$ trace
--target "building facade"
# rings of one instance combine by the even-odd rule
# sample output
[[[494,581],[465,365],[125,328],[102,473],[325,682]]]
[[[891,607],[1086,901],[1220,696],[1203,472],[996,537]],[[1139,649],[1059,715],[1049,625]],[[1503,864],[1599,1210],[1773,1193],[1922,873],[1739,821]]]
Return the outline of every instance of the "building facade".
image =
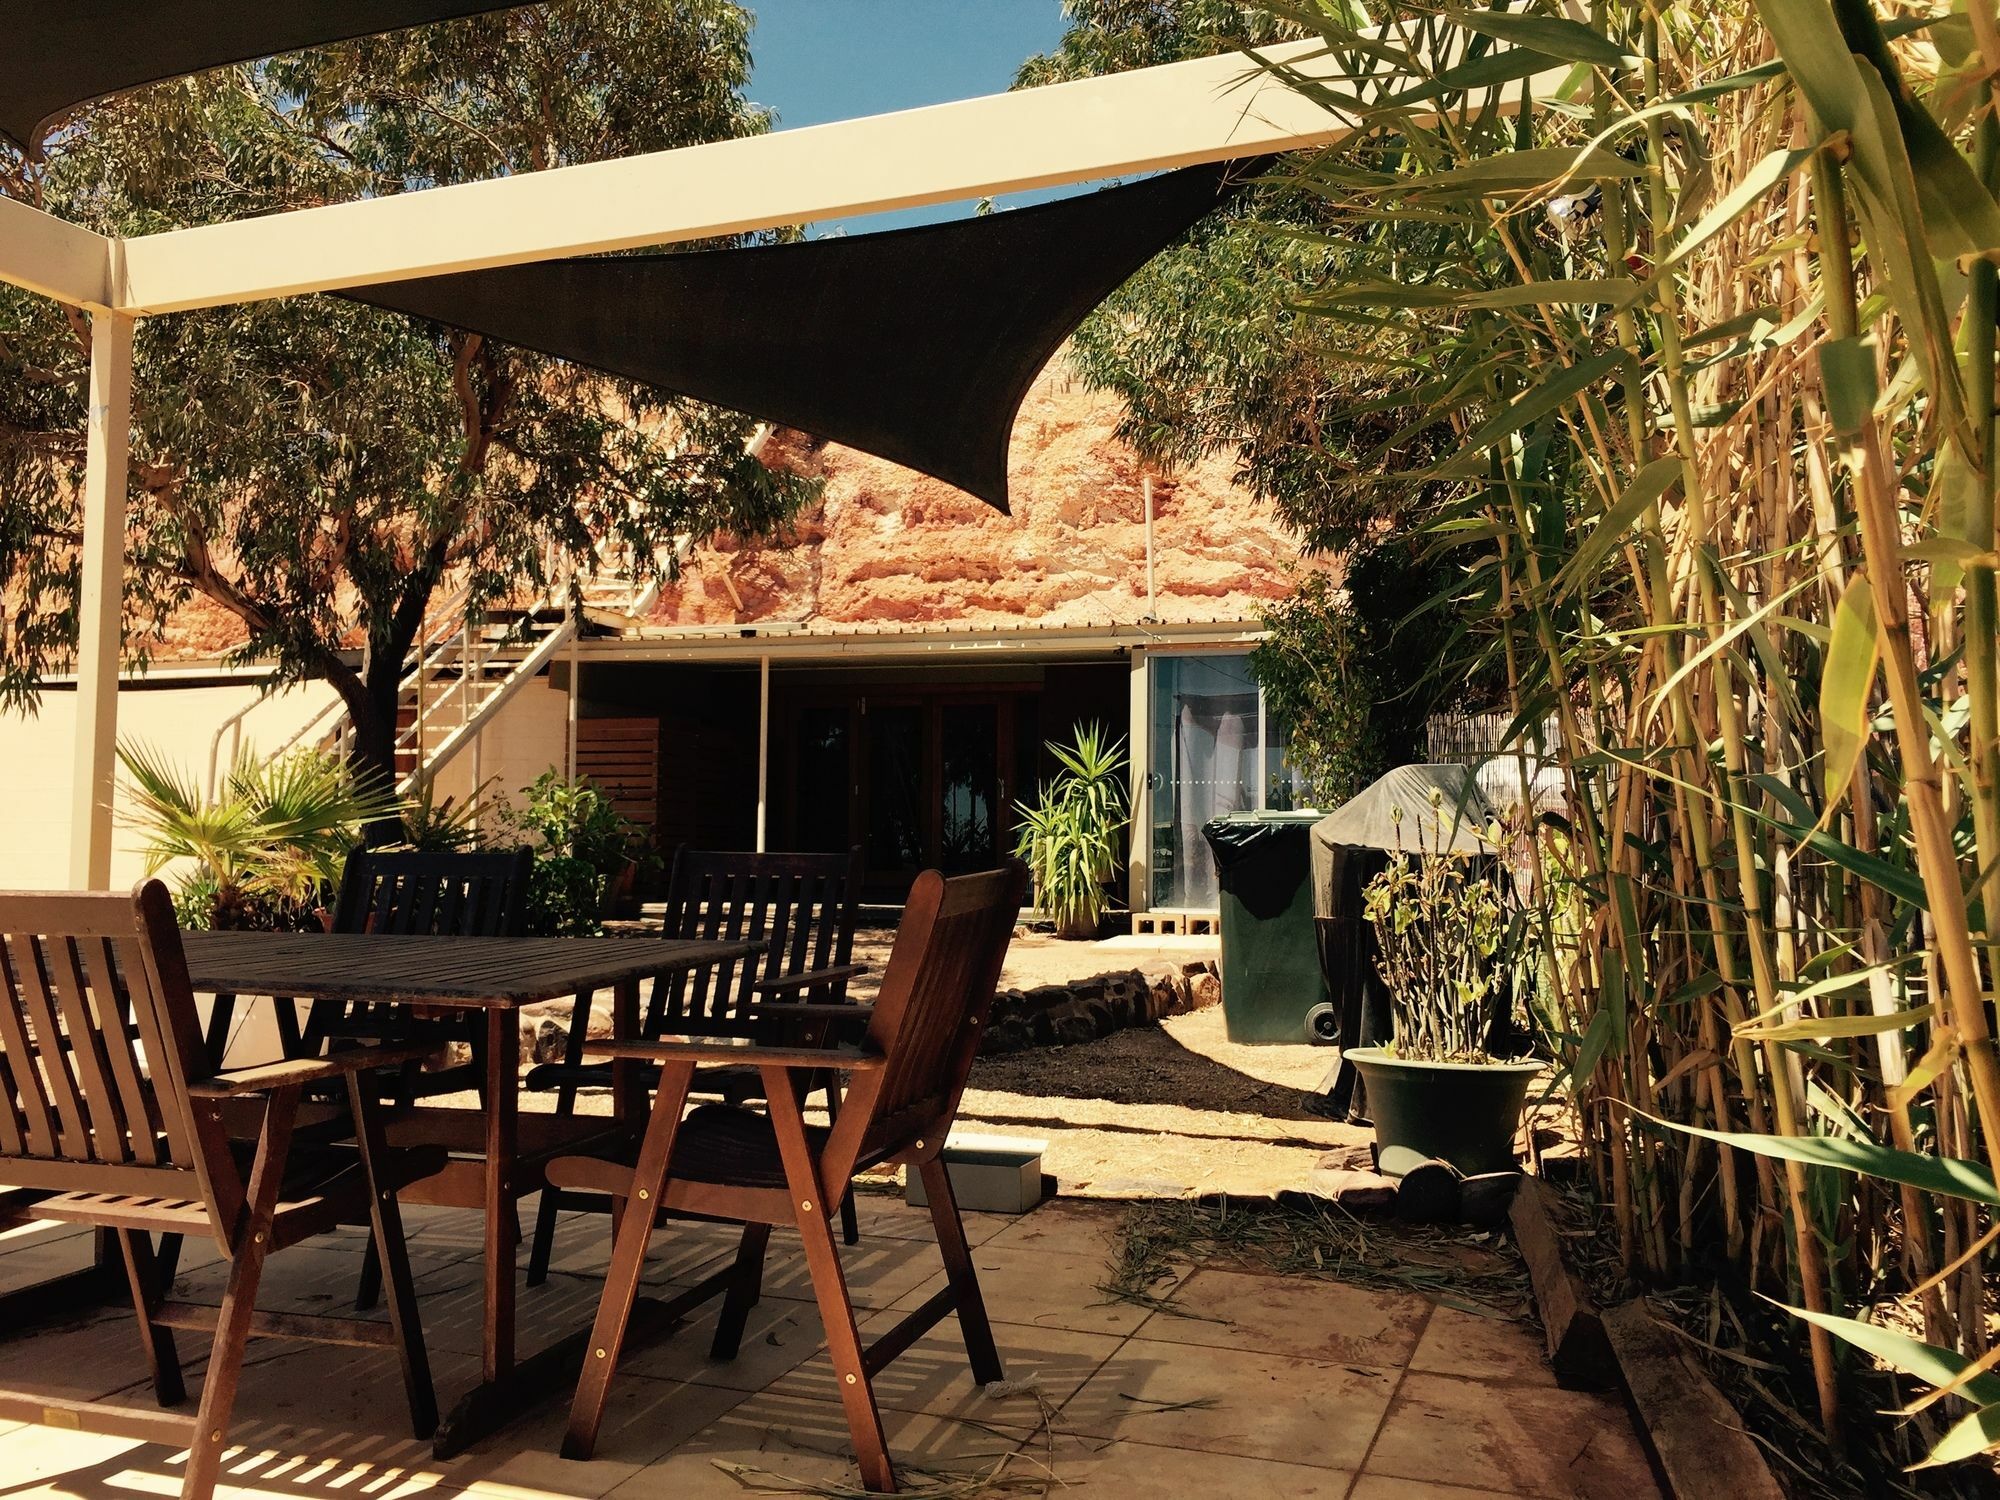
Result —
[[[593,588],[580,629],[492,692],[525,651],[419,682],[410,695],[410,768],[431,776],[439,796],[516,790],[550,767],[592,776],[662,845],[866,850],[871,898],[898,901],[917,869],[986,866],[1012,847],[1020,803],[1056,770],[1047,746],[1094,722],[1129,747],[1134,814],[1128,897],[1136,910],[1202,911],[1215,906],[1214,873],[1198,830],[1215,813],[1290,802],[1282,739],[1247,668],[1262,608],[1294,587],[1299,541],[1233,482],[1223,459],[1169,477],[1148,472],[1116,434],[1117,403],[1081,388],[1059,361],[1031,389],[1014,432],[1011,516],[885,461],[781,433],[764,456],[821,478],[822,498],[785,539],[695,546],[677,577],[655,589]],[[328,694],[306,689],[259,701],[256,677],[214,664],[227,645],[210,623],[169,642],[121,727],[187,765],[222,766],[242,743],[264,752],[323,733],[336,717]],[[0,719],[0,758],[19,751],[46,806],[65,808],[66,694],[57,683],[39,720]],[[7,853],[27,873],[61,870],[60,819]],[[120,875],[136,874],[129,835],[121,834]]]

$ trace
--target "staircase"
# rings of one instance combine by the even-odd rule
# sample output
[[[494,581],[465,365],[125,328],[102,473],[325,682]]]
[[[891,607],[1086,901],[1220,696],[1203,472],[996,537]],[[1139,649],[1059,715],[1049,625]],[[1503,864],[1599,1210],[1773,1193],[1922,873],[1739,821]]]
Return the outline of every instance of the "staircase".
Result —
[[[571,578],[563,576],[526,607],[489,608],[477,624],[465,624],[468,600],[462,592],[435,611],[438,621],[414,646],[399,689],[394,750],[397,794],[411,797],[473,741],[519,690],[538,677],[586,626],[617,632],[641,620],[658,596],[657,582],[635,589],[620,558],[600,558],[600,568],[577,585],[578,606],[570,608]],[[342,751],[351,747],[353,727],[344,704],[337,698],[267,753],[276,757],[308,743]],[[208,773],[209,794],[214,796],[243,739],[242,725],[255,703],[225,720],[212,737]]]

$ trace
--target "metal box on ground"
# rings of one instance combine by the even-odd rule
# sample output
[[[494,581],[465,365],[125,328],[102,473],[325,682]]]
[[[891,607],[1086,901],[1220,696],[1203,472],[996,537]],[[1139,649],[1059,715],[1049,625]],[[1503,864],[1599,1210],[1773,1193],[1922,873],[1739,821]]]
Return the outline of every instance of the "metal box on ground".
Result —
[[[992,1135],[952,1133],[941,1155],[949,1173],[953,1191],[961,1210],[1013,1214],[1027,1213],[1044,1201],[1042,1159],[1047,1143],[1043,1140]],[[913,1206],[929,1205],[921,1175],[913,1170],[906,1173],[906,1201]]]

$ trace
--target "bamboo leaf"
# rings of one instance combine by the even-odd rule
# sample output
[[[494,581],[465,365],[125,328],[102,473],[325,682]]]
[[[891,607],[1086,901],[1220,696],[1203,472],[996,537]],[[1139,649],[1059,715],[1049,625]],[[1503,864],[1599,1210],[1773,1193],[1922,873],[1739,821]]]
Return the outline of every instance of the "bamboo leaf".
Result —
[[[1612,349],[1568,367],[1526,391],[1507,408],[1488,420],[1466,438],[1462,451],[1476,452],[1493,444],[1556,410],[1579,394],[1627,365],[1628,357],[1622,350]]]
[[[1465,29],[1563,61],[1618,67],[1637,68],[1641,60],[1607,37],[1581,22],[1561,17],[1490,10],[1447,12],[1451,19]]]
[[[1830,1313],[1823,1313],[1779,1303],[1787,1312],[1828,1332],[1901,1372],[1933,1385],[1941,1385],[1963,1373],[1972,1362],[1956,1351],[1931,1345],[1889,1328]],[[1984,1406],[2000,1405],[2000,1375],[1979,1375],[1966,1384],[1966,1395]]]
[[[1902,1082],[1888,1092],[1892,1105],[1904,1108],[1955,1063],[1961,1049],[1955,1030],[1948,1026],[1936,1027],[1932,1045]]]
[[[1811,158],[1817,148],[1803,148],[1796,150],[1770,152],[1752,167],[1741,182],[1689,229],[1661,261],[1662,270],[1674,265],[1730,224]]]
[[[1608,151],[1592,147],[1579,152],[1566,148],[1535,148],[1476,158],[1460,166],[1407,179],[1401,185],[1430,196],[1492,197],[1532,189],[1553,189],[1573,177],[1596,179],[1637,177],[1640,173],[1639,164]]]
[[[1953,1426],[1940,1440],[1917,1468],[1937,1466],[1976,1456],[2000,1445],[2000,1404],[1988,1404],[1970,1413]]]
[[[1868,742],[1870,732],[1869,699],[1880,655],[1880,638],[1871,585],[1865,574],[1857,569],[1838,604],[1822,671],[1819,701],[1823,732],[1822,789],[1829,810],[1838,805],[1849,789]]]
[[[1894,1149],[1868,1142],[1829,1136],[1793,1136],[1721,1131],[1665,1120],[1635,1109],[1633,1113],[1664,1129],[1698,1136],[1757,1155],[1846,1171],[1912,1186],[1924,1191],[2000,1207],[2000,1195],[1991,1170],[1981,1163]]]
[[[1676,456],[1653,459],[1636,474],[1616,500],[1603,513],[1559,573],[1553,585],[1559,596],[1577,587],[1589,577],[1651,506],[1657,503],[1680,475],[1682,465]]]
[[[1332,306],[1344,305],[1505,309],[1514,307],[1571,305],[1624,307],[1639,298],[1645,285],[1634,278],[1602,278],[1585,280],[1532,281],[1494,288],[1463,288],[1432,284],[1415,286],[1386,282],[1347,287],[1314,298],[1317,305]]]
[[[1803,1018],[1770,1026],[1742,1025],[1732,1029],[1734,1035],[1747,1039],[1780,1042],[1866,1036],[1909,1029],[1933,1018],[1936,1013],[1935,1005],[1928,1005],[1886,1014],[1863,1014]]]

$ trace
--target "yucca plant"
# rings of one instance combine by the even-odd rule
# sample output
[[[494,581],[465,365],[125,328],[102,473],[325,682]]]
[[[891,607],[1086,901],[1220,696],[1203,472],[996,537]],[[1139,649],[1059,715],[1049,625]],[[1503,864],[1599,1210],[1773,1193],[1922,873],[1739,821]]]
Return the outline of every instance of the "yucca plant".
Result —
[[[1810,1483],[1865,1494],[1899,1486],[1898,1464],[1962,1459],[2000,1439],[1990,1275],[2000,1078],[1986,1006],[2000,962],[2000,661],[1994,412],[2000,157],[1994,98],[2000,27],[1990,0],[1953,14],[1877,16],[1862,0],[1733,0],[1688,9],[1594,0],[1586,8],[1437,10],[1316,0],[1274,7],[1323,34],[1336,77],[1277,70],[1355,126],[1299,174],[1331,206],[1342,255],[1311,303],[1352,333],[1356,364],[1400,386],[1398,435],[1374,456],[1384,483],[1449,492],[1427,523],[1438,544],[1475,552],[1449,608],[1509,685],[1523,755],[1545,753],[1565,771],[1568,805],[1542,826],[1528,903],[1578,1123],[1628,1271],[1658,1281],[1715,1269],[1800,1311],[1810,1385],[1827,1436],[1872,1422],[1836,1339],[1931,1385],[1865,1472],[1822,1455]],[[1445,431],[1447,459],[1415,471],[1397,465],[1409,434]]]
[[[1017,803],[1021,823],[1015,851],[1030,869],[1037,904],[1064,937],[1093,937],[1110,902],[1110,885],[1120,866],[1123,833],[1128,821],[1123,740],[1108,741],[1103,726],[1095,722],[1079,727],[1069,746],[1050,741],[1046,746],[1062,768],[1054,779],[1043,785],[1036,804]]]
[[[274,760],[263,760],[245,746],[215,799],[205,797],[195,779],[146,747],[127,744],[117,751],[131,785],[132,807],[120,820],[142,834],[147,873],[156,873],[175,861],[188,861],[177,906],[186,924],[221,928],[292,921],[337,885],[347,856],[369,823],[397,815],[402,806],[391,792],[362,783],[343,759],[319,749],[301,749]]]

